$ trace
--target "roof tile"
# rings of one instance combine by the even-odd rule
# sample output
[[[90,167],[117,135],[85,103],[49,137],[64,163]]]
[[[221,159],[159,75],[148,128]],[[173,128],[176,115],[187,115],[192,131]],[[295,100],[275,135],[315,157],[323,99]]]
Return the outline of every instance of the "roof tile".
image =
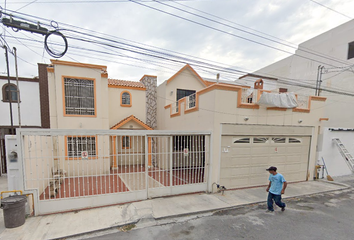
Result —
[[[145,88],[145,86],[144,84],[140,82],[130,81],[122,80],[112,79],[108,79],[108,85],[111,86],[119,86],[128,87],[141,88]]]

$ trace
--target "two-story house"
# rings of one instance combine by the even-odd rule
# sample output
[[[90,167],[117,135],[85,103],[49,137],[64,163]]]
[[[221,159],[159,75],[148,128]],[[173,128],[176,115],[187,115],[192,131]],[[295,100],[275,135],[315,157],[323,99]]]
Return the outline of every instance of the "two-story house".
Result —
[[[319,128],[324,120],[323,115],[323,108],[326,98],[322,97],[307,96],[307,103],[294,108],[261,106],[256,103],[264,93],[271,92],[263,89],[263,80],[255,81],[255,88],[251,90],[249,86],[220,83],[213,83],[203,80],[191,66],[185,65],[180,71],[158,86],[157,90],[158,98],[158,129],[189,130],[208,130],[213,132],[211,150],[211,160],[208,167],[212,169],[209,176],[209,187],[214,182],[223,185],[227,188],[238,188],[267,185],[267,166],[276,165],[287,178],[288,182],[304,181],[312,178],[315,173],[317,134]],[[273,96],[277,97],[280,93],[276,92]]]

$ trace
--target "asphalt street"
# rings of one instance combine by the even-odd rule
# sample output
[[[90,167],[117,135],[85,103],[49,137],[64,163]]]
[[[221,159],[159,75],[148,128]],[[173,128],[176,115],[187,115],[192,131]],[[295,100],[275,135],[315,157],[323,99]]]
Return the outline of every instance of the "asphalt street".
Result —
[[[353,235],[354,217],[354,193],[353,189],[302,197],[289,199],[285,200],[287,207],[285,212],[281,212],[279,208],[275,208],[275,213],[266,213],[266,203],[245,206],[235,209],[214,212],[207,216],[191,216],[183,219],[175,220],[169,223],[153,222],[143,222],[104,232],[83,236],[81,238],[96,240],[116,239],[123,240],[141,239],[148,240],[170,240],[209,239],[213,240],[244,239],[276,239],[327,240],[341,240],[354,239]],[[354,186],[354,181],[351,179],[347,181],[345,179],[341,182]]]

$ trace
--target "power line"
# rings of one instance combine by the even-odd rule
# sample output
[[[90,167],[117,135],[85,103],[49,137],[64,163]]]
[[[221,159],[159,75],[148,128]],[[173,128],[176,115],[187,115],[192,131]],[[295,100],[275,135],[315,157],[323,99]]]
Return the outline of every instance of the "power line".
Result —
[[[309,0],[312,2],[317,4],[334,12],[350,19],[354,19],[353,18],[342,13],[335,10],[320,3],[313,0]]]
[[[197,67],[209,70],[215,70],[219,72],[235,74],[244,74],[248,72],[230,68],[226,68],[223,66],[211,64],[201,61],[197,61],[183,57],[183,58],[162,52],[160,52],[153,50],[135,46],[130,44],[120,42],[110,39],[99,37],[95,35],[79,32],[75,30],[65,29],[75,33],[97,38],[103,40],[112,42],[110,43],[99,42],[92,40],[88,39],[84,39],[77,37],[71,37],[74,39],[81,41],[85,41],[91,43],[101,44],[101,45],[115,48],[126,51],[132,52],[137,54],[141,54],[148,57],[152,57],[173,62],[186,64],[187,63],[191,63]],[[288,78],[283,78],[281,83],[297,86],[300,86],[314,89],[314,87],[310,85],[306,84],[299,84],[297,78],[296,80]],[[341,93],[334,89],[328,89],[330,91],[341,94]],[[124,47],[113,45],[114,44],[122,44],[126,47]],[[171,57],[175,57],[178,59],[171,59]],[[326,91],[327,89],[322,89],[322,91]],[[346,92],[343,94],[352,94]]]
[[[38,4],[69,4],[73,3],[73,4],[92,3],[120,3],[129,2],[129,0],[91,0],[93,1],[88,0],[74,1],[70,0],[56,1],[40,1],[36,0],[32,2],[19,1],[17,2],[12,2],[9,4],[31,4],[34,2],[36,2]],[[173,1],[188,2],[205,2],[210,0],[175,0]],[[142,2],[153,2],[153,0],[139,0]],[[172,1],[170,0],[161,0],[164,1]]]
[[[18,11],[30,5],[31,4],[35,3],[35,2],[39,0],[33,0],[33,1],[28,3],[22,7],[21,7],[15,11]]]
[[[267,37],[262,36],[258,34],[253,33],[239,28],[234,27],[228,24],[225,24],[221,22],[202,16],[180,8],[178,8],[162,2],[158,0],[153,0],[156,2],[165,6],[167,6],[189,14],[218,24],[246,33],[266,40],[271,41],[275,43],[283,45],[283,46],[291,48],[295,50],[299,50],[307,53],[330,60],[334,60],[338,62],[338,63],[347,64],[349,64],[348,63],[341,60],[336,60],[332,57],[328,57],[323,54],[318,53],[313,51],[309,51],[305,49],[307,48],[302,49],[289,45],[290,44],[279,42],[281,41],[271,39]]]
[[[135,0],[130,0],[130,1],[145,7],[170,15],[174,17],[179,18],[184,20],[216,31],[238,38],[254,43],[260,45],[276,50],[293,55],[296,55],[302,58],[320,63],[329,65],[335,67],[334,65],[327,63],[314,59],[294,53],[273,46],[254,40],[234,34],[214,27],[210,26],[206,24],[189,19],[163,10],[144,4]],[[156,0],[154,1],[164,5],[167,5]],[[184,10],[180,10],[184,12],[189,12]],[[174,9],[176,7],[170,6]],[[333,60],[335,59],[331,59],[329,60]]]
[[[167,58],[167,57],[158,56],[147,53],[142,53],[135,50],[128,49],[120,47],[115,46],[110,44],[97,42],[90,40],[80,38],[72,37],[67,37],[74,39],[87,42],[100,44],[114,48],[115,48],[128,51],[153,57],[161,58],[161,59],[173,62],[183,63],[185,64],[189,62],[183,62],[179,60]],[[298,86],[310,89],[317,89],[313,86],[308,84],[300,83],[296,82],[298,81],[294,81],[286,79],[278,79],[278,82],[281,83],[293,86]],[[348,92],[343,91],[342,89],[328,88],[321,88],[322,92],[323,91],[334,93],[351,96],[354,96],[354,93]],[[209,65],[205,66],[200,62],[196,63],[193,63],[193,65],[197,66],[203,69],[208,69],[221,71],[222,70],[217,68],[218,66]],[[240,71],[231,69],[227,72],[230,73],[234,74],[236,73],[240,73]],[[225,73],[225,68],[224,71]]]
[[[95,33],[95,36],[101,35],[111,37],[118,39],[123,39],[121,40],[126,41],[136,43],[140,45],[158,49],[163,50],[169,52],[175,53],[180,55],[181,53],[160,48],[136,42],[128,40],[107,34],[100,33],[95,31],[82,28],[72,25],[63,23],[59,23],[66,26],[68,26],[82,30]],[[40,19],[49,22],[50,20],[34,16],[27,14],[17,12],[9,10],[9,11],[29,17]],[[191,57],[196,59],[200,59],[200,58],[189,55],[183,54],[183,55]],[[51,24],[45,24],[48,26],[53,25]],[[248,70],[244,70],[249,72],[251,72]],[[38,20],[34,21],[33,19],[33,22],[35,22]],[[228,65],[231,67],[234,67],[230,65]],[[214,62],[218,64],[220,63]],[[298,79],[296,80],[300,80],[302,79]],[[22,19],[24,19],[23,17]],[[311,60],[313,60],[312,58]],[[212,60],[211,62],[213,62]]]
[[[302,49],[304,49],[310,52],[316,53],[317,54],[321,54],[322,56],[326,56],[333,60],[335,60],[339,62],[343,62],[345,64],[349,64],[347,63],[341,59],[337,58],[334,58],[333,56],[319,52],[316,51],[302,46],[301,47],[296,44],[290,42],[285,40],[269,34],[243,25],[235,22],[233,22],[219,16],[214,15],[204,11],[202,11],[196,8],[191,7],[173,0],[171,1],[176,4],[193,10],[204,14],[221,20],[250,30],[261,34],[267,36],[281,41],[287,43],[285,44],[290,44],[294,46],[292,47],[296,47],[297,50],[302,51]]]

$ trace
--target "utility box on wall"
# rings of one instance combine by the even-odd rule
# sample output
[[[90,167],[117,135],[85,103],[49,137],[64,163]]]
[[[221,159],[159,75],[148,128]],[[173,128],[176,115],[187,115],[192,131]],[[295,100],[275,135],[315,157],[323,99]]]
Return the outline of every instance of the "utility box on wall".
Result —
[[[7,169],[8,185],[8,189],[9,191],[14,190],[24,190],[23,187],[22,162],[21,164],[18,154],[18,145],[16,136],[12,135],[6,135],[5,137],[5,141],[6,151],[5,151],[7,159]]]

